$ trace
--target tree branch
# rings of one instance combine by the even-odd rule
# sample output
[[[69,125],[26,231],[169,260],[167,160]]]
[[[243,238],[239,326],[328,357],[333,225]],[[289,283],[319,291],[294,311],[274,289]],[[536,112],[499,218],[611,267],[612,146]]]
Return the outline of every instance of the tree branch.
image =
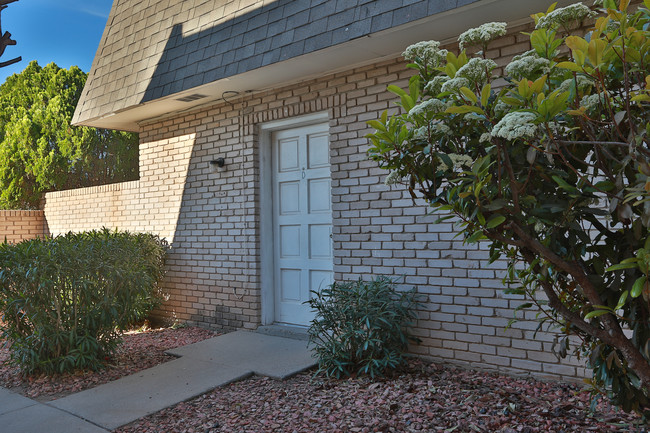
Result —
[[[0,68],[8,66],[16,63],[21,61],[22,59],[22,57],[18,57],[8,61],[2,62],[0,62]]]
[[[554,299],[549,298],[549,304],[580,329],[589,334],[618,349],[624,356],[631,369],[637,373],[644,387],[650,387],[650,364],[627,337],[614,316],[609,313],[599,317],[600,322],[604,325],[604,330],[596,328],[594,333],[594,328],[578,315],[570,311],[557,296],[551,286],[548,286],[549,291]],[[509,225],[515,233],[526,245],[521,251],[529,250],[546,259],[556,267],[570,275],[581,288],[589,302],[593,305],[605,305],[596,289],[577,262],[570,262],[563,259],[533,238],[514,222]]]

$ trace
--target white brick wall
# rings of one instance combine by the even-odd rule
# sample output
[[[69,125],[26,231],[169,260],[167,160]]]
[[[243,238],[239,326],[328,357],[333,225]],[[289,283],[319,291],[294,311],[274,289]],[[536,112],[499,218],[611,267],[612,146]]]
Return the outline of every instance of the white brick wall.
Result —
[[[488,265],[488,254],[481,245],[464,245],[455,235],[452,223],[433,224],[438,216],[430,215],[424,201],[413,202],[404,188],[384,186],[385,172],[366,157],[368,127],[365,121],[379,117],[384,109],[394,110],[394,96],[384,90],[388,84],[406,85],[411,72],[397,59],[273,90],[243,96],[238,100],[142,125],[139,182],[46,195],[46,214],[52,232],[105,226],[159,232],[172,242],[166,285],[170,298],[162,310],[166,315],[206,326],[253,329],[260,324],[260,173],[258,127],[261,123],[327,110],[330,120],[334,258],[335,278],[341,280],[383,274],[403,277],[405,287],[416,286],[424,298],[416,332],[424,342],[411,350],[417,354],[473,367],[556,378],[582,376],[584,371],[575,361],[559,363],[550,352],[552,335],[541,332],[533,337],[537,322],[521,321],[505,329],[520,298],[502,294],[503,261]],[[521,28],[494,45],[493,53],[503,65],[514,53],[528,48],[518,35]],[[226,170],[216,173],[210,172],[209,161],[221,156],[226,157]]]

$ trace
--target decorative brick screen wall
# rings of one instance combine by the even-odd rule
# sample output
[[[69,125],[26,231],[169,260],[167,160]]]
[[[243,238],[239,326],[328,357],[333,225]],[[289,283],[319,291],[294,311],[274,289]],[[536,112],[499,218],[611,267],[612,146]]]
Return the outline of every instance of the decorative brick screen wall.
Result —
[[[119,227],[124,230],[136,230],[139,226],[139,181],[127,182],[48,193],[46,195],[45,210],[50,231],[54,235],[64,234],[69,231],[82,231],[106,227],[111,229]]]
[[[488,253],[475,245],[462,245],[450,223],[437,224],[423,202],[414,203],[403,188],[384,186],[385,172],[367,158],[367,120],[378,118],[383,110],[395,110],[394,96],[385,90],[389,83],[406,87],[411,73],[399,58],[265,92],[255,93],[175,117],[142,125],[139,182],[46,195],[46,213],[52,233],[105,226],[157,232],[173,242],[165,285],[170,297],[163,308],[168,316],[204,326],[253,329],[261,323],[260,204],[260,162],[259,125],[273,120],[288,119],[305,114],[324,112],[329,114],[332,181],[334,263],[335,279],[354,279],[382,274],[402,277],[406,287],[415,286],[427,298],[419,314],[417,333],[424,342],[412,350],[427,357],[484,369],[557,378],[581,377],[585,371],[575,360],[558,362],[551,350],[553,335],[541,332],[534,336],[537,325],[532,313],[526,313],[525,319],[505,329],[515,307],[523,301],[519,297],[505,295],[501,289],[505,263],[488,264]],[[529,48],[522,26],[492,45],[489,54],[502,67],[513,55]],[[212,172],[209,161],[224,156],[227,165],[223,171]]]
[[[17,243],[21,241],[38,237],[42,237],[48,234],[48,230],[43,211],[6,210],[0,210],[0,242],[6,240],[10,243]]]

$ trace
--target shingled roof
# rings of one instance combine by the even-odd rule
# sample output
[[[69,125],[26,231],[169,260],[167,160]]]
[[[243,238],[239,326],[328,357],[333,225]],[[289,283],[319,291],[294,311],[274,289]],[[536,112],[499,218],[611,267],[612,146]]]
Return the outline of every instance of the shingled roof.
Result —
[[[490,5],[504,0],[191,0],[115,0],[86,85],[74,116],[73,123],[137,130],[132,120],[112,125],[104,120],[109,117],[173,95],[184,96],[175,101],[187,102],[193,95],[181,95],[184,91],[276,65],[333,47],[344,46],[396,28],[412,26],[424,19],[475,4]],[[163,111],[176,109],[176,104],[148,112],[158,115]],[[378,49],[364,60],[389,54]],[[320,71],[343,65],[333,65],[321,64]],[[443,21],[430,29],[445,28]],[[392,55],[399,54],[398,49],[390,47]],[[513,5],[526,2],[509,0]],[[478,15],[479,23],[485,17]],[[138,114],[140,120],[146,114]]]

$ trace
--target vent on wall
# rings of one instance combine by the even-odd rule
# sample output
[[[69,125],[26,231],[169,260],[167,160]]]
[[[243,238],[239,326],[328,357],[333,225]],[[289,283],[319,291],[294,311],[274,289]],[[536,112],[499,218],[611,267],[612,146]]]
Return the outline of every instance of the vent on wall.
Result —
[[[190,102],[194,101],[207,97],[207,95],[205,95],[196,93],[194,94],[193,94],[176,99],[176,100],[184,102]]]

